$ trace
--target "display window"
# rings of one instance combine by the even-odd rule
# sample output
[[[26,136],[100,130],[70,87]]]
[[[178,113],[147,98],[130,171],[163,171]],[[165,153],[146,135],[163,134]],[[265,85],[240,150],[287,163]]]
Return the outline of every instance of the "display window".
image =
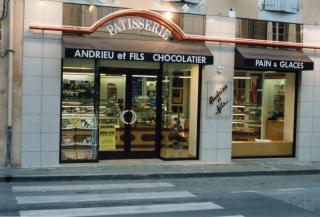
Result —
[[[97,121],[94,103],[94,61],[81,61],[74,59],[65,59],[63,62],[61,106],[61,142],[60,157],[61,161],[70,161],[87,160],[92,161],[97,160]]]
[[[63,60],[62,75],[61,122],[60,162],[79,162],[95,161],[108,159],[145,158],[180,159],[198,159],[199,93],[202,67],[195,64],[183,64],[118,61],[108,60],[89,60],[66,58]]]
[[[294,152],[295,105],[296,95],[296,73],[266,72],[241,71],[235,71],[234,84],[232,132],[233,147],[232,152],[232,157],[264,157],[287,156],[293,156]]]
[[[166,158],[195,158],[197,153],[197,135],[198,113],[198,100],[199,78],[199,65],[177,64],[164,64],[164,71],[162,77],[162,120],[161,131],[163,139],[161,145],[161,157]]]

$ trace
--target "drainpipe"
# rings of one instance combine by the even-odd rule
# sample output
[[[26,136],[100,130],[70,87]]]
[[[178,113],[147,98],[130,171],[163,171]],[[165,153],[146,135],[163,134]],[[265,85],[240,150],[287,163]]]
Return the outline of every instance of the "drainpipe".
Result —
[[[7,167],[11,167],[12,163],[11,162],[11,156],[12,136],[12,94],[13,96],[12,89],[13,83],[12,79],[13,75],[13,0],[9,0],[9,14],[8,12],[9,18],[9,44],[7,52],[8,52],[8,106],[8,113],[7,134],[7,140],[6,155],[6,159],[5,166]]]

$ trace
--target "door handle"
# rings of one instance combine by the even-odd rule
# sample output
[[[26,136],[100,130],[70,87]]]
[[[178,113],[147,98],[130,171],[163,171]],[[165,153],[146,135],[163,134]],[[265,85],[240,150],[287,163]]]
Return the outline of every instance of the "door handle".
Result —
[[[134,124],[136,121],[137,117],[136,113],[132,110],[125,110],[121,112],[119,116],[121,122],[125,124],[130,125]],[[126,115],[129,111],[132,115],[131,121],[129,122],[128,122],[124,119],[125,113]]]

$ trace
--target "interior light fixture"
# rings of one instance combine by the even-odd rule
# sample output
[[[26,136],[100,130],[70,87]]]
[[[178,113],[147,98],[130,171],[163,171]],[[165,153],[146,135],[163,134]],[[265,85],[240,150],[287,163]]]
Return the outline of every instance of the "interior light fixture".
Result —
[[[79,75],[90,76],[94,76],[94,74],[93,73],[89,73],[75,72],[71,72],[63,71],[63,74],[66,75]]]
[[[179,78],[186,79],[191,79],[191,76],[179,76]]]
[[[157,78],[157,76],[149,75],[132,75],[132,77],[146,78]]]
[[[251,78],[252,77],[244,76],[234,76],[233,79],[237,80],[235,79],[242,80],[250,80]]]
[[[246,108],[246,106],[238,105],[233,105],[234,108]]]
[[[85,67],[81,66],[83,67],[68,67],[64,66],[63,69],[70,69],[83,70],[92,70],[95,68]]]

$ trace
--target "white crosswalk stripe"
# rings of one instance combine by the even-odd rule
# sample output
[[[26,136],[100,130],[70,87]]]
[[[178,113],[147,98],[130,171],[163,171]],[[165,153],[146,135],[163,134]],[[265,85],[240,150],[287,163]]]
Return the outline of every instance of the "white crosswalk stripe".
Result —
[[[120,215],[129,214],[135,214],[158,213],[172,212],[185,211],[207,210],[214,209],[223,209],[223,208],[213,203],[209,202],[203,203],[193,203],[171,204],[151,205],[129,206],[102,207],[86,208],[65,209],[43,210],[21,211],[20,215],[24,217],[29,217],[33,216],[34,217],[38,216],[55,217],[71,217],[75,216],[80,217],[92,216],[94,212],[94,216]]]
[[[166,192],[149,192],[129,193],[107,194],[81,194],[81,198],[79,195],[61,195],[39,196],[17,196],[16,199],[19,204],[28,204],[47,203],[51,203],[64,202],[62,203],[71,202],[78,202],[101,201],[119,201],[123,200],[152,199],[178,198],[197,197],[189,192],[185,191],[168,191]]]
[[[29,217],[78,217],[101,216],[133,215],[157,213],[186,212],[223,210],[223,207],[212,202],[203,202],[187,201],[198,196],[187,191],[168,191],[169,188],[172,189],[177,186],[167,182],[156,182],[152,183],[128,183],[106,184],[95,184],[73,185],[72,184],[56,185],[22,186],[13,186],[12,190],[16,195],[17,204],[21,205],[20,216]],[[91,202],[91,206],[82,205],[80,209],[78,202]],[[180,203],[169,201],[175,198],[181,198]],[[230,215],[228,216],[218,216],[221,217],[245,217],[241,215]],[[132,201],[130,205],[120,205],[122,201],[127,202]],[[92,202],[98,202],[97,207],[93,207]],[[158,204],[157,199],[166,200]],[[119,201],[115,206],[113,201]],[[113,193],[121,189],[122,192]],[[135,201],[139,201],[137,206]]]
[[[106,184],[86,185],[88,184],[80,185],[62,185],[40,186],[13,186],[12,188],[13,192],[32,192],[41,191],[39,192],[46,191],[65,191],[86,190],[102,190],[123,189],[139,189],[144,188],[142,189],[153,188],[161,188],[176,187],[173,184],[165,182],[159,182],[161,183],[154,182],[156,183],[136,183],[114,184]]]

